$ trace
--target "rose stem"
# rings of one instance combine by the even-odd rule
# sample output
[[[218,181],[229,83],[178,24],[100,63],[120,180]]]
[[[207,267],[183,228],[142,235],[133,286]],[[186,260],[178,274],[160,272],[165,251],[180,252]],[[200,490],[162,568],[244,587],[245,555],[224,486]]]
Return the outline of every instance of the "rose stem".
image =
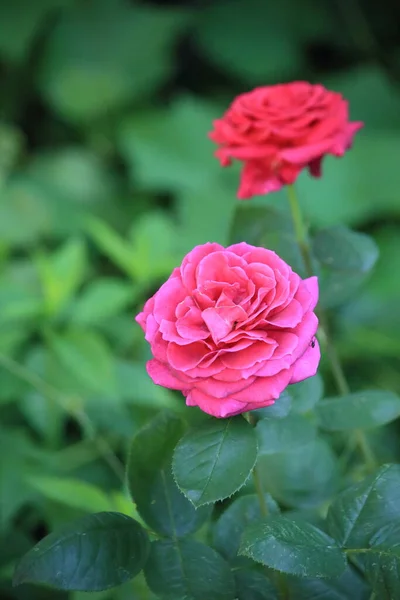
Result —
[[[297,194],[293,185],[288,185],[287,187],[289,202],[296,240],[302,256],[307,275],[311,277],[315,275],[310,247],[307,232],[307,228],[305,224]],[[338,390],[341,395],[346,395],[350,393],[350,388],[334,344],[328,328],[328,322],[326,314],[320,307],[318,310],[320,338],[326,349],[331,371]],[[373,453],[363,432],[359,430],[354,430],[354,437],[361,452],[365,460],[367,467],[372,470],[377,466],[377,462]]]
[[[261,513],[263,517],[269,516],[269,509],[266,501],[260,476],[256,466],[254,466],[252,473],[255,487],[257,494]],[[276,572],[274,575],[273,580],[279,591],[281,600],[288,600],[289,598],[285,579],[283,573]],[[246,420],[255,428],[257,421],[251,411],[243,415]],[[269,576],[268,571],[266,576]]]
[[[255,489],[257,494],[260,507],[261,514],[265,517],[269,515],[269,510],[266,501],[260,476],[256,466],[254,466],[252,473]],[[251,412],[247,412],[245,417],[252,426],[255,427],[257,422],[254,416]]]

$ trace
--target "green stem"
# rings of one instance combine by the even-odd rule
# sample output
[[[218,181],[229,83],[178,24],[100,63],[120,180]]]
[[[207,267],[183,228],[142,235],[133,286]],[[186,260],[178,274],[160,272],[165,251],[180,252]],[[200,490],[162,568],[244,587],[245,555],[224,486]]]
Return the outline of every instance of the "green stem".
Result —
[[[312,257],[308,241],[307,230],[302,214],[301,209],[294,186],[290,184],[287,188],[291,214],[295,232],[296,241],[299,247],[307,273],[310,277],[314,275],[314,271],[312,261]]]
[[[253,478],[254,483],[257,494],[261,512],[262,516],[264,517],[268,516],[269,512],[262,486],[261,479],[257,467],[254,467],[252,472]]]
[[[260,476],[256,466],[254,466],[252,473],[254,484],[258,499],[262,516],[265,517],[269,515],[269,510],[266,501]],[[254,427],[256,426],[256,421],[253,415],[249,411],[245,416],[249,423]]]
[[[300,205],[294,186],[287,186],[289,202],[296,240],[302,256],[306,272],[309,277],[314,276],[315,272],[313,266],[312,255],[307,233],[307,228],[305,224]],[[342,366],[331,336],[328,327],[328,320],[324,311],[320,308],[318,311],[319,323],[319,333],[321,341],[325,347],[331,370],[334,379],[338,390],[341,395],[346,395],[350,393],[350,389]],[[363,432],[357,429],[354,433],[354,438],[362,454],[369,469],[373,470],[377,466],[377,462],[373,453]]]
[[[125,471],[123,466],[107,441],[99,435],[97,433],[90,419],[80,406],[82,402],[76,402],[76,398],[69,398],[38,375],[17,362],[12,358],[0,353],[0,366],[28,384],[57,405],[77,421],[82,430],[93,443],[97,446],[98,450],[115,474],[120,480],[123,485],[125,481]]]
[[[261,513],[263,517],[267,517],[269,515],[269,511],[264,492],[260,476],[256,466],[254,466],[252,473],[253,479],[258,499]],[[289,592],[284,574],[277,572],[274,575],[273,580],[278,590],[279,590],[280,600],[289,600]],[[252,413],[248,412],[243,415],[254,428],[257,422]],[[267,571],[267,575],[269,578],[269,574]]]

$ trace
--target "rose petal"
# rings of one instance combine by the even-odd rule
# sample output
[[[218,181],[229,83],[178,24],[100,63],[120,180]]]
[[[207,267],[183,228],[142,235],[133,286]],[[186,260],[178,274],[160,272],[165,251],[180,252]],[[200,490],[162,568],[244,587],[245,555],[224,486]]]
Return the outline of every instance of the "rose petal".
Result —
[[[175,311],[177,304],[181,302],[186,296],[187,292],[183,286],[180,276],[175,276],[169,278],[160,288],[154,298],[154,303],[153,314],[157,322],[160,324],[163,319],[172,321],[175,320]]]
[[[168,366],[154,359],[147,362],[146,367],[147,372],[155,384],[171,389],[179,390],[183,390],[187,388],[188,384],[183,381],[174,375],[172,371],[168,367]]]
[[[276,327],[285,328],[292,328],[299,324],[302,319],[304,314],[304,310],[301,304],[297,300],[294,299],[284,308],[265,319],[266,322]]]
[[[227,368],[240,369],[244,369],[252,366],[257,363],[259,363],[268,359],[272,356],[275,348],[275,343],[271,341],[270,343],[266,341],[256,341],[244,349],[236,352],[232,352],[229,354],[225,354],[221,356],[221,361]]]
[[[197,406],[206,413],[218,418],[227,418],[241,413],[246,410],[246,404],[232,399],[220,400],[206,394],[195,388],[189,392],[186,398],[186,404],[189,406]]]
[[[195,275],[197,267],[202,258],[203,258],[209,254],[223,249],[223,247],[216,243],[212,243],[208,242],[208,243],[194,247],[192,251],[187,254],[183,260],[180,270],[182,281],[185,287],[190,291],[197,287]]]
[[[167,359],[169,364],[176,370],[185,372],[187,370],[196,367],[208,352],[208,348],[204,342],[195,342],[183,347],[173,343],[168,343],[167,354]]]
[[[291,384],[299,382],[316,374],[320,360],[320,348],[316,338],[302,356],[294,363],[293,367],[292,376],[290,382]]]
[[[230,382],[217,380],[212,377],[206,379],[197,381],[195,385],[196,389],[201,391],[210,396],[220,399],[224,399],[235,396],[236,393],[248,387],[255,378]]]
[[[298,337],[298,344],[296,348],[293,352],[293,358],[296,360],[302,356],[316,334],[318,327],[318,319],[315,313],[309,312],[304,317],[302,321],[292,332]]]
[[[235,325],[247,317],[246,312],[240,306],[223,306],[216,308],[209,308],[202,312],[202,316],[216,345],[221,340],[229,333],[230,333]]]
[[[288,369],[285,369],[270,377],[257,377],[250,387],[234,394],[234,398],[239,401],[257,404],[261,407],[269,404],[271,400],[277,399],[289,383],[292,377],[292,368]]]

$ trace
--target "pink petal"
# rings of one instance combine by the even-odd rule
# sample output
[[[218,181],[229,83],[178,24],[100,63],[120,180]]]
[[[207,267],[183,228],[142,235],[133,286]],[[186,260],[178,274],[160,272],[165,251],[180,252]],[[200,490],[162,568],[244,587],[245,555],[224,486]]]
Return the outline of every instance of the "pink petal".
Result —
[[[201,391],[206,394],[215,398],[224,399],[230,397],[235,397],[236,393],[248,387],[252,383],[252,379],[227,382],[228,381],[219,381],[213,378],[206,378],[206,379],[197,381],[195,385],[196,389]]]
[[[253,376],[259,369],[261,365],[257,364],[249,368],[240,370],[224,368],[224,369],[214,375],[213,378],[218,381],[229,382],[233,382],[237,381],[246,380]]]
[[[265,362],[256,373],[256,377],[270,377],[275,375],[281,371],[289,368],[293,364],[293,359],[289,354],[279,359],[271,359]]]
[[[204,342],[194,342],[186,346],[180,346],[174,343],[168,343],[167,355],[168,363],[176,370],[184,372],[197,366],[207,353],[208,349]]]
[[[253,344],[242,350],[221,355],[221,360],[227,368],[240,369],[244,369],[253,366],[254,364],[262,362],[270,358],[273,354],[275,347],[274,342],[260,341],[255,341]]]
[[[239,199],[247,199],[255,196],[262,195],[279,190],[282,187],[283,183],[278,176],[273,173],[269,167],[264,165],[262,161],[251,160],[245,163],[240,178],[240,186],[237,194]]]
[[[150,344],[152,344],[159,330],[159,326],[153,315],[154,314],[149,314],[144,324],[145,338]]]
[[[202,316],[215,343],[216,344],[223,339],[226,335],[232,331],[234,324],[244,320],[247,316],[242,307],[234,305],[236,306],[223,306],[216,308],[209,308],[202,312]]]
[[[189,377],[195,381],[206,378],[213,377],[218,377],[219,375],[225,368],[224,366],[218,358],[217,353],[214,354],[213,359],[209,364],[205,365],[204,362],[199,364],[200,365],[192,369],[188,369],[185,373],[186,376]]]
[[[318,281],[317,277],[312,277],[300,281],[300,284],[295,295],[295,299],[302,305],[304,313],[311,311],[314,309],[318,301],[319,292],[318,285]]]
[[[239,256],[243,256],[248,253],[255,249],[255,246],[253,246],[245,242],[241,242],[228,246],[226,249],[238,255]]]
[[[245,267],[246,265],[242,258],[227,250],[223,249],[205,257],[199,262],[196,272],[196,287],[205,287],[208,282],[223,282],[235,284],[240,281],[246,282],[247,277],[244,271],[233,271],[232,267]]]
[[[311,303],[307,309],[311,311],[314,310],[319,298],[319,289],[318,278],[314,276],[307,279],[303,280],[302,284],[306,287],[311,296]]]
[[[205,323],[201,315],[201,311],[196,307],[190,307],[185,316],[177,320],[176,325],[177,331],[181,337],[188,341],[194,341],[203,340],[209,337],[209,332]]]
[[[281,159],[286,162],[302,166],[306,165],[311,161],[329,152],[332,144],[332,137],[313,144],[282,150],[279,153]]]
[[[275,360],[292,354],[297,347],[299,342],[298,337],[295,333],[289,332],[284,332],[277,330],[269,332],[270,337],[276,341],[277,345],[272,358]],[[294,359],[293,357],[292,363]]]
[[[275,404],[275,399],[270,399],[272,400],[267,401],[262,404],[262,406],[258,403],[253,402],[249,402],[246,406],[246,412],[249,411],[267,407],[268,406]]]
[[[154,359],[147,362],[146,367],[147,372],[155,384],[171,389],[179,390],[183,390],[188,388],[188,383],[185,382],[177,378],[169,368],[164,364]]]
[[[190,292],[197,287],[195,275],[197,267],[202,258],[213,252],[223,250],[222,246],[216,243],[211,243],[209,242],[205,244],[196,246],[195,248],[184,257],[180,270],[183,283],[189,292]]]
[[[136,321],[142,328],[145,332],[146,326],[146,321],[148,316],[153,313],[152,312],[154,307],[154,296],[147,300],[147,301],[144,306],[143,311],[138,314],[135,318]]]
[[[264,320],[268,323],[276,327],[285,328],[292,328],[298,325],[303,318],[304,312],[302,305],[296,300],[292,298],[292,301],[284,308],[278,312],[275,312],[273,316],[269,316]]]
[[[164,319],[174,321],[175,319],[175,311],[178,304],[187,296],[187,292],[184,287],[178,271],[178,276],[170,277],[160,288],[154,297],[154,305],[153,314],[157,322],[160,323]]]
[[[293,352],[293,357],[295,361],[302,356],[311,342],[317,331],[318,327],[318,319],[314,312],[308,312],[304,317],[302,321],[292,332],[298,337],[298,344],[296,348]]]
[[[255,403],[259,405],[259,407],[265,406],[271,403],[271,400],[277,399],[290,382],[292,374],[292,368],[281,371],[275,375],[270,377],[257,377],[254,383],[246,389],[234,394],[235,399],[242,402]]]
[[[316,338],[313,342],[301,357],[297,360],[293,366],[292,377],[290,381],[291,384],[296,383],[313,376],[316,374],[320,360],[320,348]]]
[[[192,389],[188,394],[186,400],[186,404],[189,406],[197,406],[206,413],[218,418],[226,418],[246,411],[246,404],[229,398],[223,400],[212,397],[196,389]]]

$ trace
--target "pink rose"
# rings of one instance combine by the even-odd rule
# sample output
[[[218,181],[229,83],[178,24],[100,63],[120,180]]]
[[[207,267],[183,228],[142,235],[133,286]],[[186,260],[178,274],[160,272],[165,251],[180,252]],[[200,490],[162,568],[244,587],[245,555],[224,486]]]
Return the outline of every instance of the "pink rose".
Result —
[[[284,185],[293,183],[304,168],[308,167],[312,176],[317,177],[321,176],[321,162],[326,153],[341,157],[351,145],[354,134],[363,126],[363,122],[349,122],[348,104],[339,93],[329,91],[322,86],[301,81],[258,88],[238,96],[221,119],[214,121],[214,128],[209,137],[221,147],[215,152],[223,167],[230,165],[233,158],[244,162],[238,197],[244,199],[278,190]]]
[[[169,278],[146,304],[136,319],[143,329],[150,344],[154,358],[147,363],[148,374],[156,384],[173,389],[181,390],[188,406],[195,406],[216,417],[227,417],[273,404],[287,386],[315,375],[320,359],[319,347],[315,337],[318,321],[313,311],[318,299],[318,284],[316,276],[303,280],[280,258],[272,251],[242,242],[225,248],[216,243],[208,243],[194,248],[183,260],[182,265],[174,270]]]

